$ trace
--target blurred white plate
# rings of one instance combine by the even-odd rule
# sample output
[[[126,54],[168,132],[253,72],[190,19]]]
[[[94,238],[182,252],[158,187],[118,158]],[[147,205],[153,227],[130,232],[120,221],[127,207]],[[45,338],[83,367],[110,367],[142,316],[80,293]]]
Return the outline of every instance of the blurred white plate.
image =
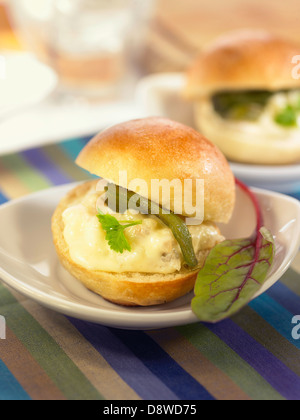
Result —
[[[163,116],[193,127],[194,126],[193,109],[193,104],[183,99],[182,92],[185,82],[185,76],[181,73],[160,73],[147,76],[139,81],[136,88],[136,95],[135,93],[136,102],[142,110],[145,113],[150,116]]]
[[[1,53],[0,58],[0,121],[22,110],[39,103],[51,94],[57,86],[58,80],[56,74],[48,67],[41,63],[31,55],[26,53]]]
[[[182,92],[186,81],[184,73],[162,73],[148,76],[141,80],[138,85],[136,91],[136,100],[141,110],[148,115],[155,115],[170,118],[195,128],[193,112],[193,104],[183,99]],[[248,185],[289,194],[300,193],[300,164],[285,166],[262,166],[231,163],[232,169],[237,178],[238,178]]]
[[[29,148],[40,147],[66,140],[83,136],[91,136],[109,126],[125,121],[142,117],[140,110],[134,106],[131,102],[109,103],[94,105],[87,103],[70,102],[60,104],[49,100],[42,103],[38,106],[30,109],[0,123],[0,156],[6,154],[18,152]]]
[[[57,77],[51,69],[37,61],[31,54],[19,53],[3,54],[0,51],[0,155],[18,152],[29,148],[38,147],[77,137],[92,135],[108,126],[131,119],[142,117],[141,111],[135,104],[133,100],[125,100],[116,102],[90,103],[82,98],[58,97],[56,89],[58,82]]]
[[[235,163],[231,163],[231,167],[237,178],[251,186],[263,188],[288,194],[300,194],[300,165],[273,166],[250,165]]]
[[[138,329],[142,330],[164,328],[198,322],[190,307],[192,294],[169,304],[146,308],[125,308],[109,303],[87,289],[64,270],[59,263],[52,241],[51,226],[51,217],[59,201],[75,185],[69,185],[47,190],[9,203],[0,207],[0,277],[4,283],[24,295],[51,309],[66,315],[112,327],[127,329]],[[297,254],[300,243],[300,204],[297,200],[278,194],[261,190],[255,190],[262,208],[265,224],[274,234],[277,248],[275,263],[269,274],[266,284],[257,296],[264,292],[278,281],[288,268]],[[249,198],[242,191],[238,191],[236,208],[230,225],[221,228],[227,238],[248,237],[253,232],[255,225],[255,214]]]

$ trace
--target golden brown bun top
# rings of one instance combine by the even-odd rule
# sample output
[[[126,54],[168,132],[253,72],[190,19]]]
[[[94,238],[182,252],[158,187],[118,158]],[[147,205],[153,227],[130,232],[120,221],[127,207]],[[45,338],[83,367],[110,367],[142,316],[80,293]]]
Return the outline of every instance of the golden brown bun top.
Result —
[[[293,58],[300,55],[300,45],[281,39],[263,31],[236,31],[218,39],[204,51],[195,61],[187,73],[187,85],[185,91],[185,96],[191,99],[225,90],[268,90],[273,91],[283,89],[300,89],[300,80],[296,80],[293,76],[293,68],[297,65],[292,63]]]
[[[81,167],[93,174],[133,191],[163,205],[167,205],[160,198],[151,196],[151,180],[180,180],[183,185],[184,180],[204,180],[205,220],[227,223],[230,219],[234,208],[235,200],[235,180],[227,160],[218,148],[196,131],[179,123],[167,119],[155,117],[131,121],[117,125],[102,132],[89,142],[80,154],[76,162]],[[140,189],[138,185],[129,185],[134,179],[141,179],[146,181],[146,190]],[[192,191],[188,192],[188,187],[183,188],[183,193],[190,194],[195,198],[196,182],[193,182]],[[127,184],[119,176],[119,171],[127,171]],[[170,210],[174,211],[174,204],[171,196]]]

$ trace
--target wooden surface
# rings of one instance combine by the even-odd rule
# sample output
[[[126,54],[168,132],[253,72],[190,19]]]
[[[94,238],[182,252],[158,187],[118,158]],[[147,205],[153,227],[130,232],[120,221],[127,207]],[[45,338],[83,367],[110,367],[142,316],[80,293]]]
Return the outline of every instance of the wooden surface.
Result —
[[[289,39],[295,40],[300,43],[300,0],[176,0],[157,0],[157,8],[154,21],[151,30],[147,54],[148,71],[182,70],[204,46],[218,36],[230,31],[243,28],[254,28],[265,29]]]

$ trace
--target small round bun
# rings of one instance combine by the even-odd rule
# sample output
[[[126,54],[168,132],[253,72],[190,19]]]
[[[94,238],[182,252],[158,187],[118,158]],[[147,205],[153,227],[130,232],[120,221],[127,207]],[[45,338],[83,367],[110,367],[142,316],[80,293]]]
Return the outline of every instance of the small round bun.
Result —
[[[61,201],[54,214],[52,220],[52,230],[55,247],[60,260],[67,271],[81,282],[90,290],[101,296],[107,300],[120,305],[129,306],[148,306],[161,304],[172,301],[186,295],[194,289],[195,282],[199,271],[184,269],[179,273],[166,275],[158,274],[128,273],[120,274],[98,271],[88,270],[74,262],[70,256],[69,248],[64,238],[64,230],[63,213],[69,207],[80,202],[87,193],[95,187],[95,181],[91,181],[78,186],[73,190]],[[204,263],[209,251],[202,251],[199,262],[200,266]]]
[[[232,215],[235,203],[235,183],[234,176],[226,159],[220,150],[197,131],[184,125],[167,119],[154,117],[127,122],[117,125],[102,132],[89,142],[80,154],[76,162],[81,167],[93,174],[110,181],[117,185],[131,190],[162,205],[167,206],[160,195],[155,197],[151,195],[151,180],[167,180],[171,182],[175,180],[180,180],[182,187],[182,201],[186,197],[196,197],[196,180],[204,180],[204,217],[205,221],[228,223]],[[174,212],[175,198],[171,195],[168,208]],[[143,180],[145,188],[132,182],[138,179]],[[119,176],[121,171],[126,171],[126,180]],[[185,187],[184,180],[194,180]],[[196,215],[181,213],[185,216],[193,217]]]
[[[300,89],[300,81],[293,77],[292,72],[293,68],[292,59],[300,54],[300,45],[279,38],[265,31],[245,30],[231,33],[216,40],[196,59],[187,73],[187,85],[185,91],[185,97],[192,99],[210,95],[220,91],[249,90],[267,90],[274,91],[282,89]]]

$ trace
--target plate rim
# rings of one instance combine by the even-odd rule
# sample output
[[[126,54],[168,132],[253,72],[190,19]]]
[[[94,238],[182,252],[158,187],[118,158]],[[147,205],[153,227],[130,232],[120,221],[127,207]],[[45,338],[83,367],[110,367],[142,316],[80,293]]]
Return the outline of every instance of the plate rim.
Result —
[[[245,178],[247,177],[257,181],[261,179],[262,175],[264,177],[264,181],[272,181],[272,183],[277,183],[278,179],[276,177],[274,180],[274,171],[278,172],[278,178],[280,177],[280,183],[287,182],[293,180],[294,183],[300,183],[300,180],[296,178],[300,175],[300,163],[298,164],[278,166],[270,165],[250,165],[236,162],[228,161],[234,173],[238,176],[242,176]]]
[[[29,52],[23,51],[16,51],[4,50],[1,55],[8,60],[18,58],[26,60],[33,69],[33,67],[41,73],[43,73],[44,78],[46,76],[50,84],[46,87],[45,85],[43,92],[33,98],[27,98],[22,101],[19,105],[13,105],[17,110],[21,107],[23,109],[36,105],[50,96],[55,90],[58,86],[59,83],[58,76],[52,68],[38,59],[35,55]],[[4,115],[8,112],[10,112],[10,108],[8,111],[5,110],[1,111],[0,116]]]
[[[15,132],[13,135],[13,141],[8,146],[0,148],[0,158],[4,156],[38,148],[42,148],[51,145],[58,145],[62,142],[69,141],[79,138],[91,137],[109,127],[131,119],[143,118],[148,116],[139,109],[133,101],[118,101],[112,102],[105,104],[98,104],[92,109],[98,113],[98,120],[94,115],[88,123],[84,123],[78,127],[74,127],[69,124],[63,129],[59,129],[50,134],[42,134],[40,130],[32,136],[25,135],[25,142],[19,143],[15,143]],[[45,111],[48,105],[56,117],[61,105],[55,106],[51,100],[50,102],[41,103],[42,108],[45,104],[45,109],[42,109],[42,117]],[[85,117],[90,110],[91,105],[84,105],[81,109],[81,104],[73,105],[76,112],[83,112]],[[104,115],[104,110],[109,110],[111,115],[117,115],[109,119],[105,112],[105,117],[99,119],[99,115]],[[32,112],[37,114],[29,114],[36,117],[38,114],[37,105],[32,106]],[[18,122],[18,118],[23,118],[23,114],[21,111],[15,120]],[[49,119],[46,123],[49,124]],[[14,121],[15,116],[12,120]]]
[[[120,311],[116,308],[107,308],[91,306],[82,303],[72,302],[66,302],[66,299],[50,295],[43,291],[22,282],[0,267],[0,273],[1,281],[17,292],[43,306],[65,315],[106,326],[111,327],[132,330],[138,330],[159,329],[202,322],[193,313],[190,307],[186,309],[178,310],[170,308],[170,311],[162,312],[158,310],[150,313],[139,312],[137,317],[137,312],[131,312],[121,313],[125,316],[120,317]],[[0,211],[7,208],[21,204],[35,198],[59,191],[64,194],[83,182],[75,182],[41,190],[14,200],[5,203],[0,206]],[[288,251],[280,267],[272,276],[274,280],[273,286],[289,268],[299,251],[300,243],[300,223],[299,225],[297,235],[294,236],[293,245]],[[294,198],[284,194],[258,188],[250,188],[254,193],[264,196],[271,196],[281,198],[293,203],[298,209],[299,219],[300,217],[300,201]],[[267,291],[262,288],[253,299],[255,299]]]

